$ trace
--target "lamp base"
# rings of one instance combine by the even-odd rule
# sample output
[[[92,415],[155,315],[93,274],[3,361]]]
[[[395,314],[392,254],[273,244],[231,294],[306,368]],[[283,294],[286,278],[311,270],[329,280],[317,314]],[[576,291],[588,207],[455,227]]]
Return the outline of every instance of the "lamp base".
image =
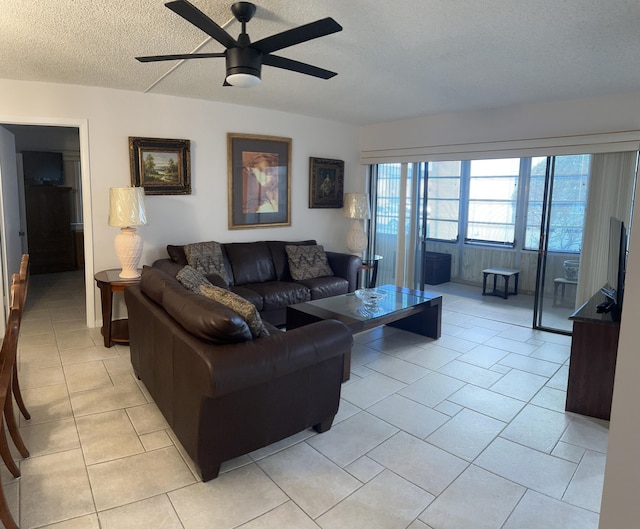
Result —
[[[352,253],[361,257],[364,251],[367,247],[367,237],[364,231],[363,221],[359,219],[354,219],[347,235],[347,247]]]
[[[134,279],[140,277],[140,273],[138,269],[138,265],[141,257],[143,246],[143,240],[137,232],[135,228],[127,227],[123,227],[115,238],[114,243],[116,254],[120,262],[122,269],[118,277],[125,279]]]

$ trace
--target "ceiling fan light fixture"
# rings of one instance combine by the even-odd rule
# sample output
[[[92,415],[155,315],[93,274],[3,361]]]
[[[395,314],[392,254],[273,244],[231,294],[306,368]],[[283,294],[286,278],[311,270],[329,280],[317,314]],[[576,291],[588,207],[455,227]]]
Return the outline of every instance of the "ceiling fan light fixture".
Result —
[[[261,83],[260,77],[251,74],[243,73],[235,73],[227,76],[226,79],[227,83],[235,87],[245,88],[249,88],[257,85]]]

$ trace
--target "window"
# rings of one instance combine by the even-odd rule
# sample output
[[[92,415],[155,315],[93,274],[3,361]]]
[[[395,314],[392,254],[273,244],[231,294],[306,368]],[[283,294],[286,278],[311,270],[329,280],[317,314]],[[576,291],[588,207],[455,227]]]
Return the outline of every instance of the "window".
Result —
[[[377,178],[377,189],[375,209],[375,219],[376,231],[382,233],[397,234],[398,230],[399,215],[401,172],[401,164],[386,164],[378,165]]]
[[[515,230],[520,164],[520,158],[496,160],[471,160],[470,171],[468,211],[468,217],[466,241],[500,244],[512,246],[515,244]]]
[[[426,238],[448,241],[454,241],[458,240],[459,228],[460,186],[462,161],[454,162],[432,162],[428,164],[427,218]]]
[[[590,155],[556,156],[552,167],[554,172],[548,250],[552,252],[579,253],[581,248],[588,187],[590,163]],[[524,248],[530,250],[537,250],[539,246],[547,157],[532,159],[525,241]]]

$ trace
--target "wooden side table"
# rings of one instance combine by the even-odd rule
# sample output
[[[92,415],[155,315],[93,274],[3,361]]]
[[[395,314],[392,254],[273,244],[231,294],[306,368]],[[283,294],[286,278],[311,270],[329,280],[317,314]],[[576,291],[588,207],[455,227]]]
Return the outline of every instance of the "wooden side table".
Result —
[[[108,348],[114,343],[129,344],[128,319],[112,320],[113,296],[113,292],[123,292],[126,287],[138,284],[140,280],[139,278],[129,279],[131,278],[124,279],[119,277],[120,269],[111,269],[98,272],[94,277],[101,294],[102,315],[103,323],[101,331],[104,338],[104,346]]]
[[[366,257],[362,260],[362,265],[359,270],[361,272],[366,272],[366,274],[363,274],[362,282],[364,287],[369,288],[373,288],[376,286],[378,266],[378,262],[384,258],[380,255],[374,255]]]

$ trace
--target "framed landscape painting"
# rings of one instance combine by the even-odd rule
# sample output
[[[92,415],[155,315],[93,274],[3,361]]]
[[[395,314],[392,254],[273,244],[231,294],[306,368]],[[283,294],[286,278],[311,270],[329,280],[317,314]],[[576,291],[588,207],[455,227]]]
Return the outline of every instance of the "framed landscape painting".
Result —
[[[344,161],[340,160],[310,157],[309,208],[343,208],[344,167]]]
[[[190,155],[190,141],[182,139],[165,139],[129,137],[129,147],[132,187],[144,187],[146,195],[166,195],[191,194]]]
[[[228,133],[228,190],[229,212],[229,229],[237,229],[261,227],[287,226],[291,225],[290,211],[291,189],[291,138]]]

